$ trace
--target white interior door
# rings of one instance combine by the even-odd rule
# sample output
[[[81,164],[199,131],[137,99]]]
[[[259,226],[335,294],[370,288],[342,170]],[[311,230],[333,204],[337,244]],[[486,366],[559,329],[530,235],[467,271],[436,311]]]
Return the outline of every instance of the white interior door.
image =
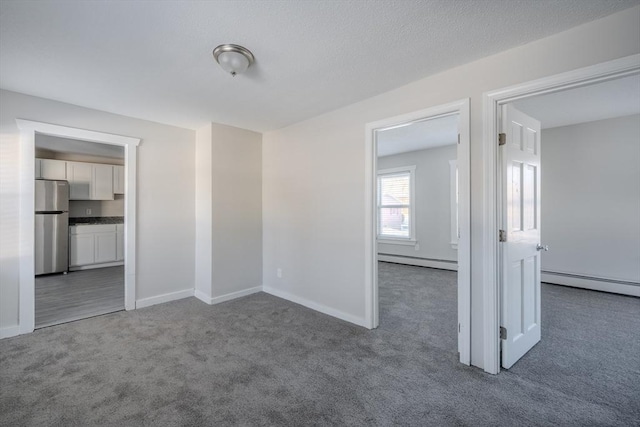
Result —
[[[540,193],[541,172],[540,153],[540,122],[522,113],[510,105],[504,105],[502,111],[502,131],[506,136],[506,142],[501,148],[501,192],[502,196],[501,229],[504,233],[501,237],[501,325],[501,363],[503,368],[509,368],[533,347],[541,338],[540,315]]]

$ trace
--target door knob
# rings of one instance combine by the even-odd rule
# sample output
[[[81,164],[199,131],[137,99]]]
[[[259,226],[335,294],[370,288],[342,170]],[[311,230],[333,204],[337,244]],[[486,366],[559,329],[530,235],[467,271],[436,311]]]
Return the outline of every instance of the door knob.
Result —
[[[536,247],[537,251],[543,251],[541,250],[547,251],[549,250],[549,246],[547,245],[536,244],[538,245]]]

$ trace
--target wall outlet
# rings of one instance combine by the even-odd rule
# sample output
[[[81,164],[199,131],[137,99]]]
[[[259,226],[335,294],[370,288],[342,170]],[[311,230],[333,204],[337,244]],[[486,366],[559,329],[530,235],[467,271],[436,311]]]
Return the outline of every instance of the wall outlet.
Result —
[[[92,213],[92,209],[90,208],[88,208],[85,210],[86,214],[87,215],[91,215]]]
[[[277,269],[276,273],[278,278],[282,278],[282,270],[281,268],[277,268]]]
[[[416,243],[414,247],[414,248],[415,251],[419,251],[420,250],[420,246],[419,243]]]

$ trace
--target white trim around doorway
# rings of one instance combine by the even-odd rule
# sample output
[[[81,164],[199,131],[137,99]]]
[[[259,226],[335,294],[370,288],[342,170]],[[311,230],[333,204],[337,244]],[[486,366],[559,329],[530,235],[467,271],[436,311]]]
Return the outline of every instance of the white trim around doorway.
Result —
[[[405,125],[412,122],[433,119],[458,113],[460,139],[458,148],[459,192],[459,222],[460,236],[458,248],[458,349],[461,363],[469,365],[471,360],[471,332],[470,328],[471,310],[470,255],[470,102],[468,98],[450,103],[366,124],[365,151],[365,289],[365,325],[372,330],[379,325],[379,306],[377,272],[378,257],[376,240],[377,234],[377,202],[376,197],[377,159],[375,131]]]
[[[512,86],[489,92],[483,93],[483,119],[484,187],[485,191],[483,207],[484,211],[482,223],[483,231],[483,296],[484,322],[482,326],[484,339],[484,371],[495,375],[500,372],[500,341],[499,337],[500,315],[500,290],[498,230],[498,210],[499,196],[497,191],[498,179],[498,123],[500,106],[513,101],[530,97],[588,85],[640,73],[640,55],[636,54],[626,57]]]
[[[20,194],[19,198],[20,208],[19,231],[20,240],[19,295],[19,334],[32,333],[35,327],[35,278],[34,255],[34,206],[35,140],[36,134],[41,134],[79,140],[120,146],[124,147],[125,159],[125,310],[136,309],[136,184],[137,148],[142,139],[56,125],[21,119],[15,119],[20,132]]]

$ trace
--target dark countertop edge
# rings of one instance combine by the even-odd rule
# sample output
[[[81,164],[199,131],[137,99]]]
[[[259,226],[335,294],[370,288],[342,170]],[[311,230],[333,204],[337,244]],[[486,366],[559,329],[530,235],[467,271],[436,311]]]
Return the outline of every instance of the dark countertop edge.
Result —
[[[124,217],[80,217],[78,218],[69,218],[69,226],[82,225],[95,225],[124,224]]]

